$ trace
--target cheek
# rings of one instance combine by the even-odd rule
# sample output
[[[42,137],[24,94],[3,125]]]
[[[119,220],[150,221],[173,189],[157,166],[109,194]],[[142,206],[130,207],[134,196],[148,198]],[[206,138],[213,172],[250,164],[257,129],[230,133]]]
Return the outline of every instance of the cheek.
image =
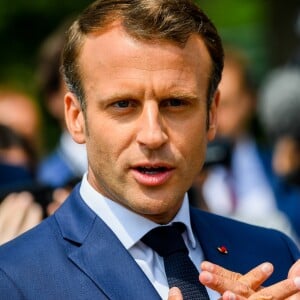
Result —
[[[204,158],[207,145],[208,133],[206,129],[206,120],[203,120],[203,122],[194,122],[194,127],[185,127],[183,132],[181,134],[181,140],[178,144],[180,149],[181,154],[188,163],[192,165],[201,165]]]
[[[86,127],[88,131],[87,143],[87,150],[89,156],[93,156],[94,161],[101,160],[101,164],[112,163],[117,163],[117,162],[124,151],[126,147],[127,143],[126,144],[127,138],[126,131],[122,130],[121,131],[121,127],[115,124],[111,125],[103,119],[103,123],[99,121],[89,122]],[[100,120],[102,117],[96,117],[92,120]]]

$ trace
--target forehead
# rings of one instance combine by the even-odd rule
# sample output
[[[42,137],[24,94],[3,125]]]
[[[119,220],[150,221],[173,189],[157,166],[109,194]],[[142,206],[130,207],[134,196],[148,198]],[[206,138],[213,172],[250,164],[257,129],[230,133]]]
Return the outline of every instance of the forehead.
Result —
[[[194,81],[203,80],[208,81],[211,74],[212,64],[210,56],[206,47],[200,36],[195,34],[190,36],[185,45],[181,46],[175,42],[163,40],[139,40],[131,36],[124,30],[120,24],[113,23],[104,30],[87,35],[85,39],[79,59],[80,69],[84,84],[97,77],[101,78],[101,74],[107,77],[108,75],[112,78],[127,76],[127,78],[138,79],[139,75],[143,76],[150,75],[153,77],[164,73],[180,81],[190,80],[193,78]],[[126,75],[121,73],[126,71]]]

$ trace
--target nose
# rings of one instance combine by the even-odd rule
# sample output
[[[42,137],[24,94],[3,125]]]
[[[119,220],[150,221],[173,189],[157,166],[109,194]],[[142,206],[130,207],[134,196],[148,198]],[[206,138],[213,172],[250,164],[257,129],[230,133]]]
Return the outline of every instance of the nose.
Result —
[[[167,142],[168,138],[167,132],[163,121],[163,117],[160,112],[158,103],[154,101],[153,102],[145,104],[139,119],[139,126],[137,136],[137,142],[141,145],[146,147],[151,150],[157,149]]]

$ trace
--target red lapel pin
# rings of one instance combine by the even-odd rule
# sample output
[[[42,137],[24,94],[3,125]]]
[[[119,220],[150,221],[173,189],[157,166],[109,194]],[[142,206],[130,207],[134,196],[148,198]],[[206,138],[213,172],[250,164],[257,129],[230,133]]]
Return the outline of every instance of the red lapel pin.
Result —
[[[221,246],[217,247],[217,249],[220,253],[224,254],[228,254],[228,250],[227,250],[226,246],[222,245],[224,246]]]

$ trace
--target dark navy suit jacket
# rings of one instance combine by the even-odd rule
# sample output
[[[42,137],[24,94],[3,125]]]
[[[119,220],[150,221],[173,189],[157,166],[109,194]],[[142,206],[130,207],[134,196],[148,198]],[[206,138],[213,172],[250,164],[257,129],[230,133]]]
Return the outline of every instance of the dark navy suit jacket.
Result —
[[[79,193],[78,185],[70,196],[54,215],[44,220],[41,224],[14,240],[0,247],[0,299],[10,300],[29,299],[62,299],[66,300],[87,299],[120,299],[125,300],[160,299],[158,294],[142,271],[128,252],[113,233],[104,223],[82,200]],[[266,260],[274,263],[275,271],[268,283],[273,283],[287,277],[288,270],[299,256],[299,251],[289,238],[274,230],[265,229],[241,223],[191,208],[191,217],[193,229],[202,247],[206,259],[235,271],[243,273]],[[228,254],[223,254],[216,249],[221,246],[226,246]]]

